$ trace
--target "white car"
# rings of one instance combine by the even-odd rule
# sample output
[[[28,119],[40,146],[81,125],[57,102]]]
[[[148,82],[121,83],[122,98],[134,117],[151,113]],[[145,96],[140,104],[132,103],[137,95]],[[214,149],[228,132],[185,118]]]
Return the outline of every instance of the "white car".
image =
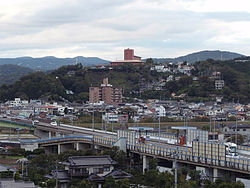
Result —
[[[50,124],[53,126],[57,126],[57,122],[51,122]]]
[[[40,122],[38,120],[34,120],[33,122],[34,124],[38,124]]]

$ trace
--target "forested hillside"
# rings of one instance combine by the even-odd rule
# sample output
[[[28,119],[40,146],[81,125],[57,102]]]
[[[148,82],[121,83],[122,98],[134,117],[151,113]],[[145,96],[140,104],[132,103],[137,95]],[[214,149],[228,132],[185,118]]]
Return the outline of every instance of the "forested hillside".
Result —
[[[48,56],[46,57],[36,58],[28,57],[8,58],[0,58],[0,65],[7,64],[17,65],[29,68],[35,70],[46,71],[50,70],[54,70],[61,67],[62,66],[75,64],[77,62],[81,64],[86,67],[87,66],[92,66],[100,64],[108,64],[109,62],[105,60],[95,57],[84,57],[80,56],[72,58],[59,58],[52,56]]]
[[[32,73],[33,71],[32,69],[16,65],[6,64],[4,65],[0,65],[0,85],[5,84],[11,84],[15,82],[20,78],[25,75]]]
[[[23,77],[14,84],[8,86],[3,84],[0,88],[0,100],[4,101],[18,97],[26,99],[34,99],[43,97],[47,97],[51,100],[62,100],[66,99],[70,101],[83,102],[88,101],[88,92],[90,86],[99,86],[105,77],[109,78],[110,83],[123,89],[123,95],[129,99],[133,97],[144,99],[150,99],[154,98],[163,99],[169,99],[174,92],[176,96],[186,94],[181,97],[176,99],[184,99],[190,101],[205,101],[214,100],[216,96],[223,96],[225,101],[232,101],[246,103],[250,103],[250,61],[246,58],[243,60],[238,61],[233,60],[227,61],[220,61],[210,60],[199,62],[194,65],[195,69],[190,76],[179,73],[175,74],[169,72],[161,73],[154,71],[150,71],[151,64],[137,67],[130,65],[119,66],[112,69],[107,68],[103,69],[84,68],[81,64],[76,65],[64,66],[48,74],[37,72],[31,74]],[[214,79],[211,78],[213,72],[220,72],[220,79],[225,80],[225,87],[221,90],[216,90],[214,86]],[[152,86],[164,83],[161,91],[149,86]],[[172,74],[177,80],[167,81],[167,79]]]

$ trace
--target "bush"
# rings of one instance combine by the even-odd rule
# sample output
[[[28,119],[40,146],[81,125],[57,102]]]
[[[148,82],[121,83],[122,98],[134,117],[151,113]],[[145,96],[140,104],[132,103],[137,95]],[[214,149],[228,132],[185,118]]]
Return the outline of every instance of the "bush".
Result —
[[[54,188],[56,185],[56,179],[49,179],[47,182],[47,187],[50,188]]]
[[[19,172],[16,172],[14,178],[16,180],[20,180],[21,179],[20,174]]]

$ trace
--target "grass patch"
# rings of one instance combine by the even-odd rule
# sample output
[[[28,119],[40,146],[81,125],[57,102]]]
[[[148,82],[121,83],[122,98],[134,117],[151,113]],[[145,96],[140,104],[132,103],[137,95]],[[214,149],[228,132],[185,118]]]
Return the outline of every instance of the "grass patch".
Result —
[[[0,155],[0,158],[3,159],[8,159],[17,160],[25,157],[23,156],[18,156],[4,155]]]

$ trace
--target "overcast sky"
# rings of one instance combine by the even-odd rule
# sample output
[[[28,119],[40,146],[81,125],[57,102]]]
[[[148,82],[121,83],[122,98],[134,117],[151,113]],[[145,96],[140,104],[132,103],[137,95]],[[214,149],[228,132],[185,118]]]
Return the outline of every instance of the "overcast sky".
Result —
[[[24,56],[41,57],[45,56],[68,57],[82,56],[89,57],[98,57],[110,60],[120,59],[123,58],[123,49],[128,47],[135,49],[135,54],[144,58],[151,57],[175,57],[202,50],[223,50],[237,52],[246,55],[250,55],[250,0],[0,0],[0,57],[17,57]]]

